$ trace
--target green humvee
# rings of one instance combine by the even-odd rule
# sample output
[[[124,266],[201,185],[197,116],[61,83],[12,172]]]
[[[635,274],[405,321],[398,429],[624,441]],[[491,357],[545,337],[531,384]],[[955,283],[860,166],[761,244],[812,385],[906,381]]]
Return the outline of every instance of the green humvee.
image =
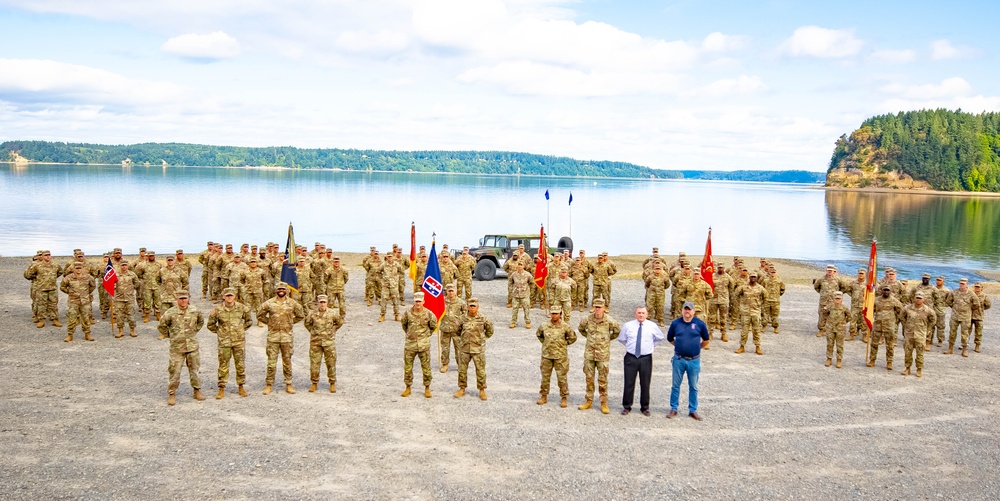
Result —
[[[489,234],[480,239],[479,246],[470,249],[470,254],[476,259],[477,263],[474,274],[475,278],[482,281],[492,280],[496,277],[498,269],[502,269],[503,265],[513,254],[519,245],[523,244],[527,253],[533,257],[537,254],[540,244],[539,233],[531,234]],[[547,246],[549,255],[567,250],[572,254],[573,244],[572,239],[568,237],[563,237],[558,240],[556,247]]]

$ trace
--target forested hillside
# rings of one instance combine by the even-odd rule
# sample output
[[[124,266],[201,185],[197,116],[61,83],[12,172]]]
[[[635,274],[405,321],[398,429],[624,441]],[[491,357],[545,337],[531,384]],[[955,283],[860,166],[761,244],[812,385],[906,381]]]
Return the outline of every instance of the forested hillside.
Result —
[[[939,109],[906,112],[871,117],[849,136],[843,135],[837,140],[828,171],[827,184],[833,186],[918,188],[923,187],[952,191],[1000,191],[1000,113],[969,114],[961,111]]]

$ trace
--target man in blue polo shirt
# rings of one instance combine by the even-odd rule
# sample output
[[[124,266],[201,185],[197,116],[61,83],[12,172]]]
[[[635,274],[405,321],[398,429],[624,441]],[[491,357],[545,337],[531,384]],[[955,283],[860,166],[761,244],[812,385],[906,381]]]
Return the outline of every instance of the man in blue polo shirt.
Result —
[[[675,346],[675,353],[672,359],[672,385],[670,399],[670,411],[667,418],[672,418],[678,415],[680,386],[685,372],[688,379],[689,395],[688,400],[689,416],[697,421],[703,419],[697,414],[698,394],[697,384],[700,371],[700,352],[702,348],[707,348],[710,338],[709,330],[703,321],[695,317],[695,308],[693,302],[686,302],[683,306],[681,317],[672,321],[669,327],[666,340]]]

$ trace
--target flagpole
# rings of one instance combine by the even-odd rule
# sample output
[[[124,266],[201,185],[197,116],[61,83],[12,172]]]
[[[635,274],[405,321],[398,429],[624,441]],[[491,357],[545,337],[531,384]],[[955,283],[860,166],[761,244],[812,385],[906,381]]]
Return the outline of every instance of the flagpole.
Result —
[[[872,332],[872,328],[868,328],[867,323],[864,327],[869,329],[868,338],[867,349],[865,355],[866,361],[870,359],[871,348],[873,335]],[[874,276],[866,277],[866,287],[868,282],[874,282]],[[877,238],[873,236],[872,244],[874,247],[877,243]],[[877,273],[877,267],[876,269],[870,269],[869,273],[873,274]],[[871,290],[867,291],[874,296],[875,292],[876,291]],[[892,342],[895,343],[895,333],[894,331]],[[873,319],[874,317],[874,311],[873,313]],[[888,339],[887,344],[888,346]],[[871,262],[871,256],[870,259]]]

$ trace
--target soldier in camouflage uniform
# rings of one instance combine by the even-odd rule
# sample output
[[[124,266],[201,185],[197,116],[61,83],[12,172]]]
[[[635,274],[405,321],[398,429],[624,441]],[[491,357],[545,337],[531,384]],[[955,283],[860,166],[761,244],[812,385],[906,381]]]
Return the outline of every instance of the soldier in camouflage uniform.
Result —
[[[198,263],[202,265],[201,277],[202,289],[202,298],[207,298],[208,296],[210,281],[210,272],[209,259],[212,255],[214,244],[212,241],[208,241],[206,249],[199,253],[197,259]]]
[[[467,373],[470,360],[474,362],[476,373],[477,386],[481,400],[486,400],[487,396],[485,391],[487,387],[486,382],[485,341],[493,335],[494,331],[492,322],[484,316],[479,314],[479,299],[471,298],[468,305],[468,313],[459,326],[457,334],[460,338],[460,347],[458,355],[458,390],[454,395],[455,399],[464,396],[467,385]]]
[[[457,288],[455,284],[446,285],[445,310],[440,322],[438,341],[440,345],[440,372],[445,373],[447,372],[451,356],[451,345],[454,344],[456,364],[459,360],[461,339],[458,335],[459,328],[467,313],[467,307],[465,302],[457,296]]]
[[[611,290],[611,278],[617,271],[616,265],[608,259],[607,253],[601,253],[598,257],[597,264],[595,264],[592,274],[593,292],[592,299],[600,298],[604,300],[606,308],[610,308]]]
[[[175,394],[179,384],[182,367],[187,364],[194,399],[201,400],[205,398],[200,391],[199,366],[200,362],[197,332],[201,329],[205,322],[204,316],[196,307],[189,305],[189,291],[183,290],[176,294],[176,305],[165,312],[159,320],[158,329],[162,336],[169,337],[170,341],[168,372],[169,379],[168,388],[168,405],[175,405]]]
[[[780,304],[781,297],[785,292],[785,284],[777,274],[775,268],[769,265],[765,279],[763,283],[766,293],[766,298],[762,315],[762,328],[766,328],[765,321],[769,321],[773,329],[774,333],[778,333],[779,326]]]
[[[932,332],[928,337],[928,344],[932,343],[936,334],[937,344],[940,348],[946,338],[945,324],[946,310],[947,306],[946,302],[951,290],[945,286],[945,276],[939,275],[936,279],[935,286],[931,298],[932,305],[936,314],[936,324]]]
[[[293,351],[293,325],[303,320],[305,316],[305,312],[301,304],[291,298],[287,297],[288,287],[286,283],[280,282],[275,285],[276,296],[264,302],[257,313],[257,318],[265,323],[268,327],[266,352],[268,359],[264,395],[270,394],[275,377],[278,354],[281,353],[284,380],[287,393],[295,393],[292,383],[292,372],[291,359]]]
[[[37,280],[33,279],[28,279],[28,271],[39,261],[43,251],[38,249],[23,274],[25,279],[29,280],[30,285],[29,292],[31,301],[32,319],[32,324],[37,324],[39,320],[37,290]]]
[[[231,287],[223,290],[223,302],[211,310],[206,325],[207,329],[218,336],[218,392],[215,399],[222,399],[225,394],[229,371],[229,361],[233,361],[236,371],[236,380],[238,387],[238,394],[242,397],[246,397],[247,393],[244,388],[245,380],[245,339],[246,329],[252,325],[250,308],[236,300],[236,290]]]
[[[442,284],[446,285],[453,283],[457,284],[458,278],[458,269],[452,260],[451,255],[447,253],[443,253],[439,258],[440,262],[440,271]]]
[[[687,301],[687,293],[690,287],[690,284],[693,279],[690,266],[685,259],[680,268],[676,268],[670,275],[672,284],[671,293],[671,305],[669,315],[670,318],[677,318],[680,314],[683,303]]]
[[[738,262],[729,271],[732,281],[731,287],[730,306],[729,310],[730,314],[729,322],[730,326],[730,330],[735,330],[739,322],[740,309],[738,303],[732,295],[738,287],[749,283],[749,271],[740,258],[734,258]]]
[[[817,326],[818,332],[817,337],[823,337],[825,330],[826,318],[829,308],[833,301],[833,296],[836,291],[849,292],[847,285],[837,274],[837,270],[835,266],[831,264],[826,267],[826,273],[824,277],[818,280],[813,279],[813,287],[820,295],[818,311],[818,321]]]
[[[408,397],[411,393],[411,387],[413,379],[413,360],[418,357],[420,361],[424,386],[425,388],[424,394],[425,398],[431,398],[430,386],[432,378],[430,362],[430,339],[433,332],[437,327],[437,320],[432,312],[423,306],[424,293],[418,291],[414,296],[414,304],[412,308],[405,311],[401,321],[402,328],[405,334],[404,359],[404,379],[405,389],[402,393],[401,397]]]
[[[380,307],[380,322],[384,321],[388,304],[392,305],[395,321],[399,321],[399,307],[401,304],[401,299],[398,293],[398,266],[392,253],[387,253],[385,262],[382,265],[381,283],[382,285]]]
[[[761,341],[760,337],[761,331],[760,319],[761,313],[761,308],[765,300],[766,293],[764,287],[758,284],[756,272],[751,272],[748,284],[739,286],[735,292],[734,296],[739,305],[741,322],[741,339],[740,346],[734,353],[744,353],[750,330],[752,332],[757,354],[762,356]]]
[[[652,320],[662,327],[665,323],[664,314],[666,294],[666,290],[670,283],[668,275],[663,270],[663,265],[658,261],[651,266],[651,273],[645,278],[644,283],[646,290],[646,307],[652,316]]]
[[[229,264],[225,268],[223,272],[228,284],[227,286],[236,290],[237,296],[237,301],[246,303],[246,294],[242,282],[243,275],[249,268],[242,254],[235,254]]]
[[[268,274],[264,269],[259,266],[259,259],[256,257],[251,257],[248,264],[248,268],[244,270],[239,280],[240,285],[244,291],[245,297],[244,303],[252,312],[256,313],[264,301],[264,285],[269,279]],[[257,326],[260,327],[264,326],[258,317]]]
[[[610,350],[610,342],[619,336],[621,328],[619,323],[604,311],[604,303],[603,299],[596,299],[594,306],[594,312],[582,319],[579,325],[579,332],[586,340],[583,370],[586,381],[586,402],[578,407],[579,410],[586,410],[591,408],[593,404],[595,371],[597,375],[597,382],[602,413],[609,414],[610,410],[607,405],[607,378],[609,370]]]
[[[464,298],[467,302],[472,296],[472,278],[477,262],[469,253],[469,248],[464,246],[462,254],[456,261],[455,264],[458,270],[457,291],[460,296],[464,295]]]
[[[547,397],[550,389],[551,373],[555,369],[561,398],[560,407],[567,408],[569,392],[567,377],[569,366],[567,347],[577,341],[577,334],[570,326],[561,320],[561,310],[557,307],[553,307],[549,310],[550,320],[538,328],[536,335],[542,346],[540,369],[541,375],[540,397],[536,404],[541,405],[547,404]]]
[[[835,345],[837,355],[836,368],[842,368],[843,348],[845,333],[848,324],[850,320],[850,311],[847,307],[843,305],[843,292],[838,291],[834,293],[834,302],[828,309],[827,321],[825,325],[827,342],[827,357],[825,365],[827,367],[832,366],[832,358]]]
[[[564,317],[563,321],[569,324],[571,315],[572,307],[573,288],[576,286],[576,282],[569,277],[567,267],[561,267],[557,278],[553,280],[553,292],[550,298],[550,305],[557,306],[564,312]]]
[[[365,291],[365,299],[369,308],[374,302],[378,302],[381,290],[380,286],[377,286],[378,277],[381,273],[381,260],[375,247],[370,247],[370,254],[364,258],[361,265],[366,270]]]
[[[109,257],[107,253],[102,260],[102,264],[100,268],[100,276],[98,280],[103,281],[103,275],[104,275],[108,259],[110,257],[112,267],[119,276],[121,272],[122,254],[121,248],[115,248]],[[113,305],[113,300],[108,292],[102,287],[98,287],[99,305],[99,309],[102,319],[106,319]]]
[[[982,305],[979,298],[972,290],[968,289],[968,278],[960,278],[959,283],[959,288],[950,292],[945,304],[952,309],[950,320],[950,326],[949,347],[945,354],[952,354],[959,327],[961,328],[962,357],[968,357],[967,351],[968,339],[971,332],[971,322],[973,315],[982,314]]]
[[[513,281],[512,276],[515,271],[517,271],[517,266],[520,261],[520,255],[521,249],[517,248],[514,252],[511,258],[507,259],[503,264],[502,268],[508,277],[507,284],[508,293],[507,294],[507,307],[511,309],[513,301]]]
[[[530,329],[531,325],[530,318],[530,289],[533,285],[533,278],[531,274],[525,271],[523,263],[519,262],[516,265],[516,271],[510,275],[510,280],[513,284],[512,290],[513,298],[513,307],[510,328],[515,328],[517,324],[518,311],[522,309],[526,328]]]
[[[46,320],[50,320],[52,325],[56,327],[63,327],[58,318],[58,297],[57,278],[63,274],[61,268],[51,261],[51,253],[47,250],[43,250],[39,256],[39,260],[32,264],[24,273],[24,277],[32,282],[36,289],[35,296],[37,301],[38,319],[37,328],[43,328]]]
[[[161,265],[156,260],[156,256],[154,251],[149,251],[146,255],[147,260],[138,264],[135,271],[141,282],[143,321],[145,323],[149,322],[150,313],[153,313],[157,321],[163,313],[162,309],[160,291],[157,281],[159,274]]]
[[[929,273],[923,273],[921,279],[921,283],[915,286],[912,290],[908,292],[908,297],[915,297],[916,292],[923,292],[924,304],[934,309],[933,298],[935,287],[930,282],[931,277]],[[931,344],[934,330],[933,325],[926,337],[926,344],[924,348],[925,351],[929,351]]]
[[[586,297],[589,284],[589,270],[586,263],[579,257],[570,262],[569,271],[569,277],[574,280],[575,284],[573,291],[573,300],[572,302],[573,308],[578,308],[582,313],[587,303]]]
[[[974,293],[979,299],[981,308],[973,312],[971,321],[974,338],[975,352],[980,354],[980,349],[982,338],[984,315],[985,310],[991,309],[991,302],[988,295],[983,292],[983,285],[980,281],[974,284]]]
[[[78,262],[73,265],[72,273],[64,277],[59,288],[68,295],[67,304],[67,335],[64,341],[71,342],[77,325],[81,325],[81,329],[86,339],[92,341],[90,334],[92,303],[92,294],[96,286],[93,277],[85,271],[83,263]]]
[[[81,249],[74,249],[73,253],[74,258],[64,266],[63,273],[64,277],[69,275],[73,272],[73,268],[76,263],[81,263],[85,274],[91,277],[90,280],[95,283],[95,287],[101,287],[103,282],[102,278],[104,267],[88,262],[84,253]],[[95,324],[92,305],[83,312],[86,316],[89,325]]]
[[[397,287],[400,304],[402,304],[405,300],[405,286],[409,263],[407,258],[403,256],[401,248],[395,246],[394,250],[395,260],[397,264]]]
[[[913,295],[913,303],[906,305],[902,311],[901,322],[903,326],[905,362],[906,366],[903,376],[910,374],[910,368],[914,352],[916,352],[916,376],[921,378],[924,361],[924,353],[927,342],[926,337],[931,331],[936,322],[936,315],[931,307],[925,304],[925,295],[923,291],[916,291]]]
[[[321,364],[325,359],[330,393],[336,393],[336,332],[344,324],[343,315],[328,307],[328,295],[318,295],[317,300],[317,309],[313,311],[305,318],[304,325],[310,333],[310,347],[309,352],[311,385],[308,392],[316,392],[319,380]]]
[[[183,250],[178,248],[175,252],[176,267],[177,266],[182,269],[185,274],[185,278],[189,281],[193,266],[186,258]]]
[[[329,267],[330,263],[326,256],[325,246],[321,246],[321,252],[309,262],[310,273],[309,274],[315,296],[323,295],[327,295],[326,287],[326,283],[324,279],[325,270]]]
[[[727,327],[729,315],[730,304],[730,300],[733,290],[733,280],[730,275],[726,273],[724,265],[719,262],[716,265],[716,272],[713,278],[714,285],[713,296],[709,303],[709,326],[710,338],[712,329],[717,328],[721,330],[721,340],[728,343],[727,332]]]
[[[324,273],[324,278],[326,285],[327,295],[331,304],[337,308],[341,317],[346,317],[346,303],[344,290],[349,278],[349,274],[347,269],[342,267],[339,256],[331,256],[331,264]]]
[[[896,326],[902,315],[903,306],[897,298],[891,296],[891,287],[887,286],[880,287],[881,295],[875,298],[874,309],[874,321],[872,330],[871,347],[867,367],[873,367],[877,358],[879,344],[884,341],[886,354],[887,370],[892,370],[892,364],[894,352]]]
[[[175,256],[169,255],[166,258],[166,266],[160,269],[156,282],[157,286],[160,290],[160,295],[161,302],[160,308],[163,312],[170,307],[174,306],[174,298],[177,291],[188,289],[188,279],[184,268],[177,265]]]
[[[135,330],[135,315],[138,286],[140,282],[135,273],[130,270],[128,261],[121,261],[119,265],[118,279],[114,288],[114,317],[117,333],[113,325],[112,332],[116,338],[124,337],[124,326],[127,321],[129,325],[129,332],[131,337],[137,337]],[[165,339],[166,335],[161,334],[160,339]]]
[[[868,339],[868,331],[867,327],[864,323],[862,312],[864,304],[864,296],[867,289],[867,273],[865,269],[858,269],[857,280],[849,282],[847,287],[851,300],[851,315],[848,341],[852,341],[856,337],[863,336],[863,341],[867,343]]]
[[[692,279],[687,286],[686,297],[686,301],[690,301],[694,303],[695,307],[696,317],[704,321],[707,320],[708,305],[713,295],[712,287],[705,281],[700,272],[696,270],[692,274]],[[703,349],[709,349],[707,345]]]
[[[429,257],[425,254],[418,255],[418,261],[416,267],[416,278],[413,282],[413,293],[417,292],[421,289],[422,285],[422,281],[425,275]]]

